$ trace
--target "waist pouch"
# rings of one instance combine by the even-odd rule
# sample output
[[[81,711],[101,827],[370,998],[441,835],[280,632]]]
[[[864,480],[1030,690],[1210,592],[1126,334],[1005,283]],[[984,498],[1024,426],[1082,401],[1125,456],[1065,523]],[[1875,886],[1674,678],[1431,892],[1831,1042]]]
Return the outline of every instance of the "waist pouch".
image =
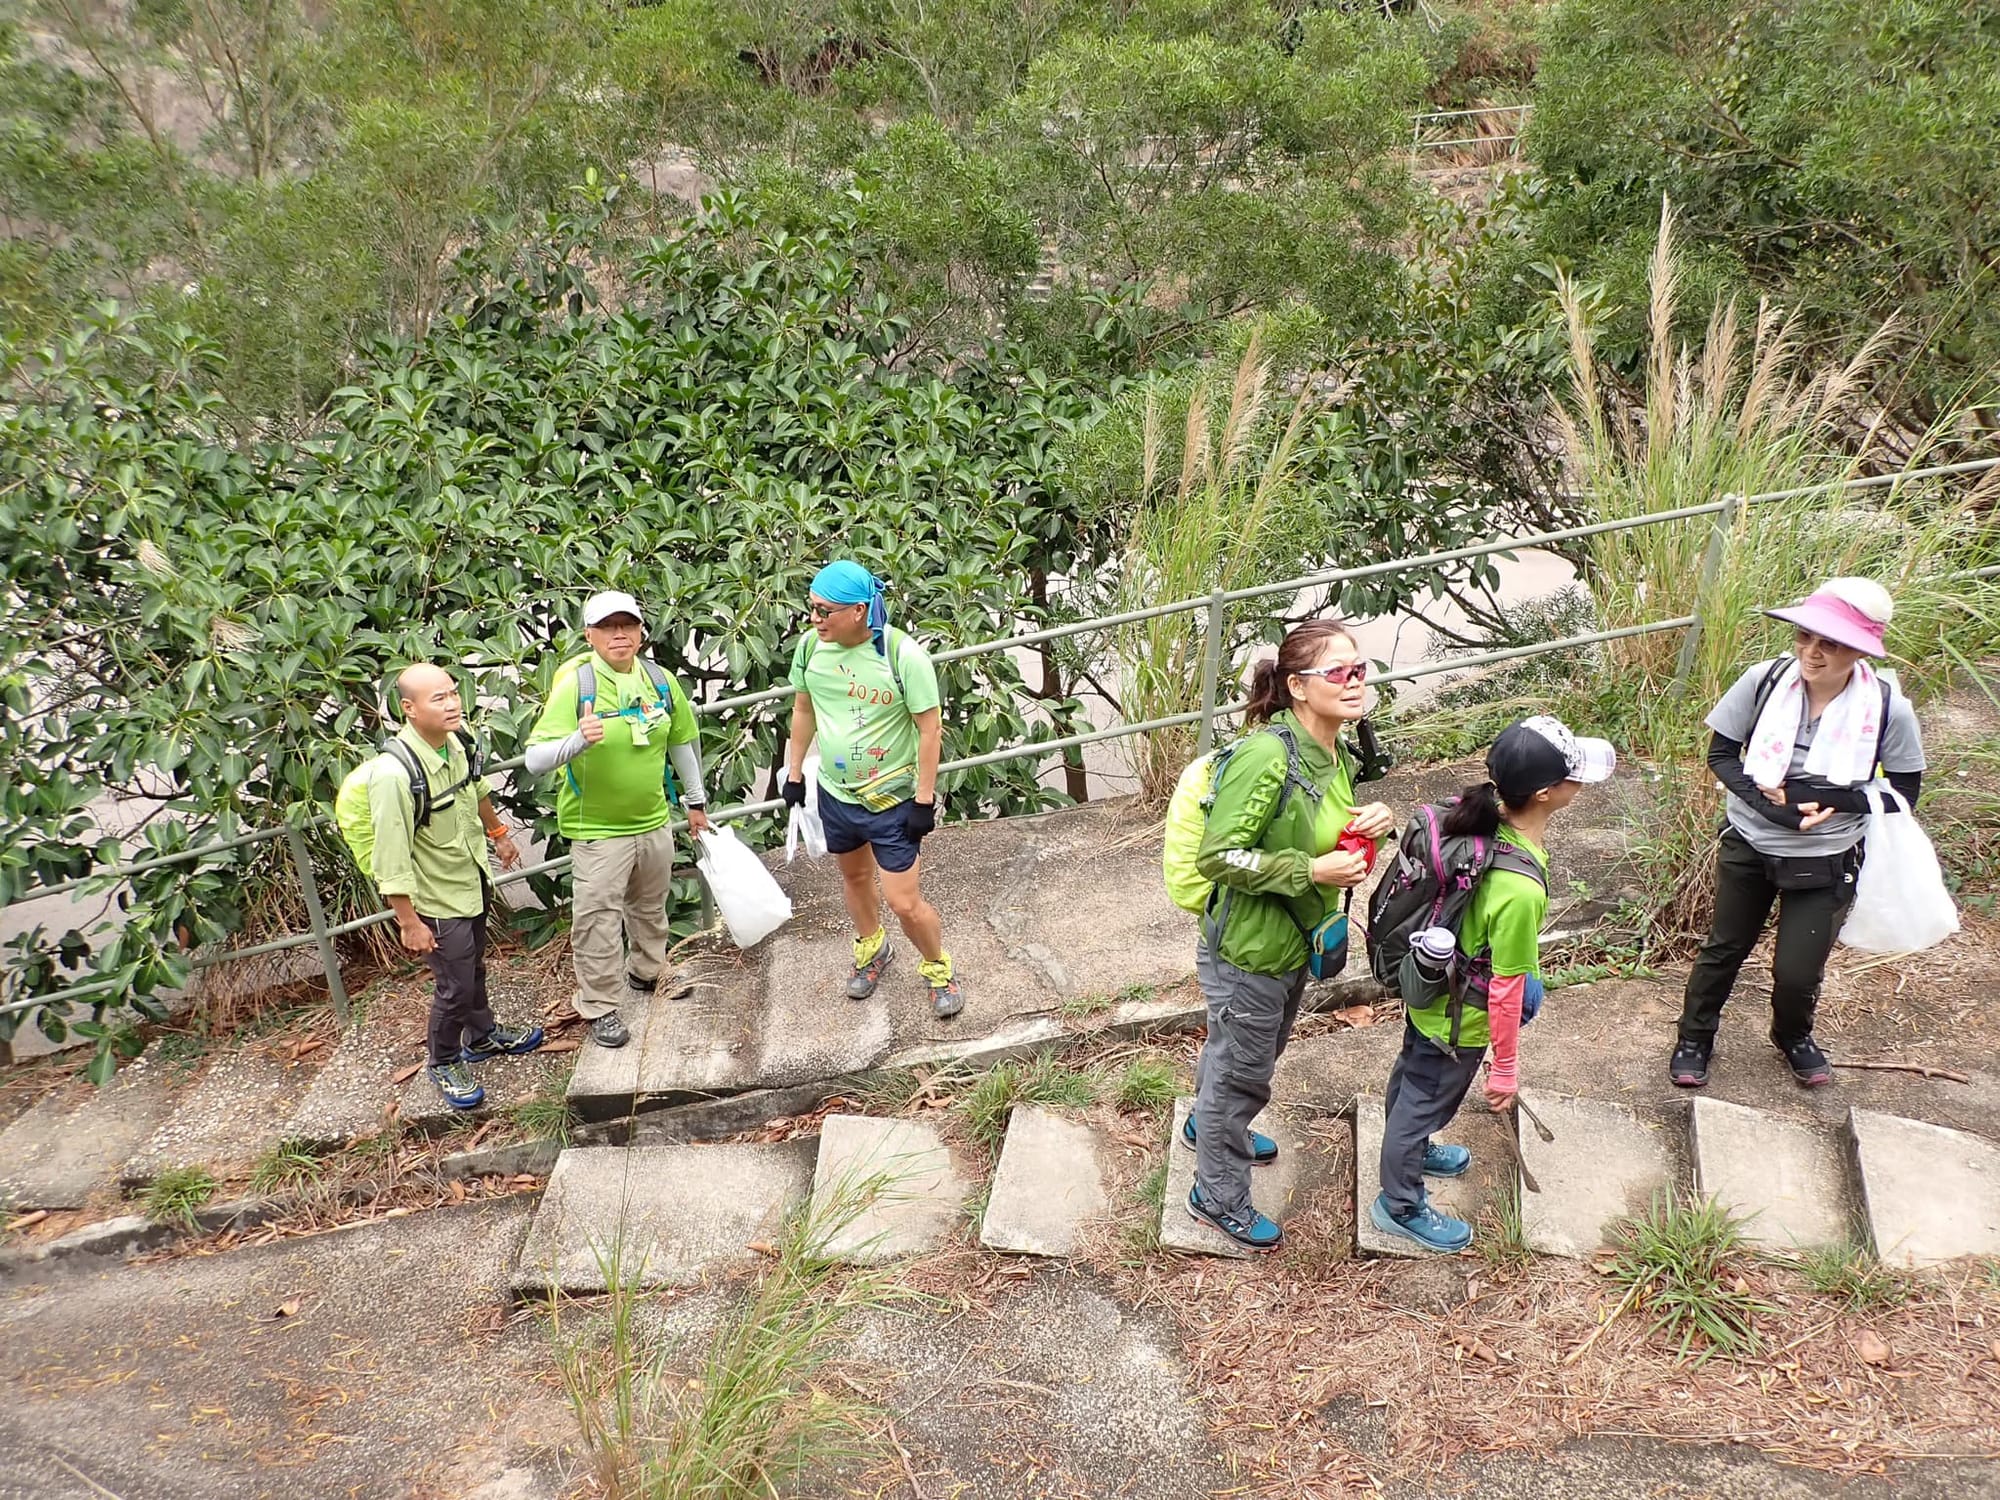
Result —
[[[1325,919],[1306,934],[1308,953],[1307,966],[1311,978],[1315,980],[1332,979],[1344,970],[1349,956],[1350,926],[1347,911],[1343,909]]]
[[[1766,854],[1762,856],[1770,882],[1780,891],[1804,891],[1825,889],[1843,884],[1852,885],[1856,878],[1862,861],[1862,847],[1858,845],[1837,854],[1813,856],[1778,856]]]

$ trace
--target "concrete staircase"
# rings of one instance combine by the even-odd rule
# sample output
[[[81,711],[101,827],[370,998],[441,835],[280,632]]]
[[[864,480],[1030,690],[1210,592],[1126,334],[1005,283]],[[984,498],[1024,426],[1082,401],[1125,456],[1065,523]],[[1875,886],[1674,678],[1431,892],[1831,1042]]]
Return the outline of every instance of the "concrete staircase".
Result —
[[[1441,1137],[1473,1146],[1475,1171],[1432,1188],[1439,1204],[1495,1233],[1489,1211],[1517,1191],[1525,1243],[1537,1253],[1587,1259],[1607,1246],[1613,1226],[1666,1192],[1711,1194],[1745,1221],[1750,1239],[1775,1253],[1859,1242],[1898,1267],[1926,1267],[1964,1256],[2000,1256],[2000,1146],[1978,1135],[1856,1108],[1837,1138],[1767,1112],[1705,1098],[1643,1110],[1604,1100],[1530,1092],[1526,1098],[1552,1138],[1521,1121],[1516,1156],[1506,1122],[1475,1107]],[[514,1278],[517,1294],[602,1290],[607,1263],[644,1286],[691,1281],[770,1249],[793,1211],[808,1200],[832,1227],[824,1246],[835,1258],[867,1264],[944,1249],[975,1199],[971,1175],[936,1129],[916,1120],[829,1115],[817,1143],[570,1149],[560,1159]],[[1079,1256],[1112,1222],[1105,1142],[1083,1121],[1026,1104],[1013,1111],[977,1226],[979,1243],[1001,1252],[1054,1257]],[[1382,1100],[1365,1094],[1355,1100],[1353,1190],[1324,1143],[1328,1118],[1297,1107],[1272,1107],[1257,1124],[1281,1143],[1280,1160],[1252,1176],[1256,1205],[1281,1223],[1336,1193],[1356,1210],[1357,1250],[1364,1255],[1420,1255],[1409,1242],[1379,1233],[1368,1219],[1382,1128]],[[1239,1248],[1185,1211],[1195,1158],[1177,1142],[1191,1102],[1182,1097],[1172,1112],[1158,1240],[1164,1252],[1236,1256]]]

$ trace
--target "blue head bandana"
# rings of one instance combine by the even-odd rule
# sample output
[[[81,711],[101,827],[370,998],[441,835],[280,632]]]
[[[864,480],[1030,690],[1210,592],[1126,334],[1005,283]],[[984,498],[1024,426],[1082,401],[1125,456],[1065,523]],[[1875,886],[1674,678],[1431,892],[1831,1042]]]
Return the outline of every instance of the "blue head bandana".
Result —
[[[809,591],[832,605],[868,604],[867,621],[878,653],[886,655],[885,641],[887,614],[883,583],[856,561],[842,560],[827,564],[814,576]]]

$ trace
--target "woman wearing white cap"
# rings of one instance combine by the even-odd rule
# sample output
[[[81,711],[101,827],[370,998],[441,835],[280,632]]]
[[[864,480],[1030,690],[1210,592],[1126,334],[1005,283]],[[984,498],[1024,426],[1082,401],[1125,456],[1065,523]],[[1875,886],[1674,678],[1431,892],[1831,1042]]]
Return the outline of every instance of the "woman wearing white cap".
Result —
[[[1925,761],[1916,714],[1890,678],[1873,670],[1869,658],[1881,658],[1893,601],[1881,585],[1864,578],[1833,578],[1796,605],[1764,612],[1795,626],[1793,653],[1748,667],[1706,719],[1713,735],[1707,761],[1729,795],[1718,854],[1714,920],[1688,981],[1669,1078],[1677,1087],[1705,1086],[1721,1014],[1742,964],[1758,942],[1773,904],[1779,909],[1773,967],[1771,1042],[1783,1053],[1797,1081],[1811,1088],[1831,1082],[1831,1065],[1813,1038],[1814,1013],[1827,959],[1854,897],[1869,804],[1862,788],[1879,767],[1910,809],[1916,802]]]

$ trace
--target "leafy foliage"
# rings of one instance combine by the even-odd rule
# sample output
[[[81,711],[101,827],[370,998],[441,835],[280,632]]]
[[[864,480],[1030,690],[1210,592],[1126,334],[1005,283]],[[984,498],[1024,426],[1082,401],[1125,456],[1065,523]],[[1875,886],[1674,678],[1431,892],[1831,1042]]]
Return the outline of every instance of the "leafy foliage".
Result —
[[[147,853],[275,821],[311,822],[348,769],[389,729],[384,681],[407,660],[455,662],[494,759],[517,754],[557,664],[580,646],[574,613],[586,593],[611,584],[635,591],[656,621],[651,648],[701,703],[784,682],[811,572],[831,553],[853,555],[892,581],[900,625],[939,645],[1009,633],[1035,617],[1026,579],[1037,568],[1097,566],[1103,544],[1071,528],[1047,485],[1051,442],[1094,411],[1081,391],[998,357],[948,373],[903,355],[907,324],[867,282],[868,246],[849,217],[807,236],[760,231],[741,200],[724,196],[674,238],[631,247],[611,236],[607,192],[549,223],[526,249],[460,262],[465,308],[415,343],[381,345],[361,378],[336,394],[329,428],[302,442],[232,443],[210,377],[218,351],[189,329],[107,308],[45,349],[0,344],[0,369],[22,396],[0,411],[0,537],[5,540],[6,838],[0,898],[100,866],[116,852],[92,806],[103,795],[149,808],[137,845]],[[269,892],[276,850],[143,876],[117,935],[29,933],[10,954],[10,988],[34,994],[95,970],[120,990],[144,994],[185,977],[186,950],[234,933]],[[1014,663],[1003,655],[943,665],[948,757],[1030,739]],[[704,719],[704,753],[718,799],[755,795],[781,753],[780,714],[767,705]],[[945,786],[957,810],[1022,811],[1045,803],[1031,766],[967,771]],[[516,783],[502,801],[552,833],[541,787]],[[326,828],[312,829],[321,869],[346,868]],[[1041,736],[1064,733],[1074,705],[1055,701]],[[618,306],[601,306],[597,288],[616,282]],[[373,900],[350,878],[349,906]]]
[[[1618,324],[1623,359],[1641,348],[1646,263],[1663,194],[1686,213],[1704,308],[1717,287],[1747,286],[1775,293],[1803,313],[1812,333],[1848,347],[1898,312],[1921,348],[1882,382],[1882,398],[1914,433],[1984,390],[2000,360],[2000,300],[1992,295],[2000,258],[2000,222],[1990,210],[2000,183],[1992,123],[2000,117],[2000,10],[1953,0],[1909,0],[1889,7],[1866,0],[1796,0],[1748,7],[1719,0],[1565,0],[1548,26],[1528,144],[1553,184],[1537,240],[1588,278],[1604,280],[1627,315]]]

